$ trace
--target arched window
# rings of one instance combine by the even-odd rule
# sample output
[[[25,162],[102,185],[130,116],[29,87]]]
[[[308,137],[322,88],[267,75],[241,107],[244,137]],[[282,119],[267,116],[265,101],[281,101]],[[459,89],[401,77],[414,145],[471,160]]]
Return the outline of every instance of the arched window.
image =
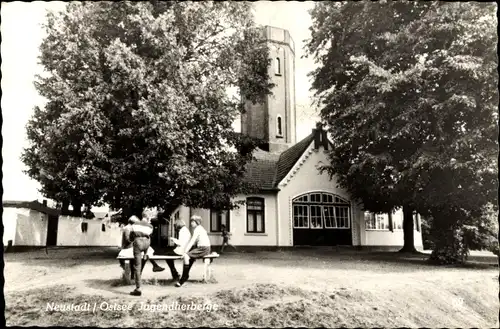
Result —
[[[314,192],[302,195],[293,199],[293,227],[297,229],[308,228],[315,229],[319,229],[323,228],[328,229],[346,229],[350,228],[350,205],[348,201],[334,194],[321,192]]]
[[[281,137],[283,135],[282,130],[282,119],[280,115],[278,115],[277,118],[277,136]]]
[[[265,207],[264,198],[250,197],[246,199],[247,217],[247,233],[265,233]]]
[[[281,62],[279,57],[276,57],[275,62],[275,75],[281,75]]]

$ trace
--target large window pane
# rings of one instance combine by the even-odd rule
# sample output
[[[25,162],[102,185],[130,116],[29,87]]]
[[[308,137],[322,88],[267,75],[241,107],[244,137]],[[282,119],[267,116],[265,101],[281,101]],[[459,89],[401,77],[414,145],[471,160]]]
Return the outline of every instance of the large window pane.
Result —
[[[373,213],[369,212],[365,212],[364,214],[366,226],[366,229],[375,229],[375,218]]]
[[[264,227],[263,218],[262,214],[258,213],[256,215],[256,232],[262,232],[264,231]]]
[[[339,228],[349,228],[349,226],[348,207],[342,206],[335,206],[335,214],[337,226]]]
[[[254,232],[255,224],[255,215],[253,213],[249,213],[247,218],[248,222],[248,232]]]
[[[221,225],[225,225],[227,231],[228,230],[229,232],[230,228],[230,224],[229,217],[230,212],[227,210],[225,210],[221,212]]]
[[[311,222],[311,228],[321,228],[323,227],[322,223],[322,219],[321,206],[311,206],[310,208],[311,214],[310,218]]]
[[[220,227],[219,228],[218,214],[217,212],[213,212],[212,210],[211,215],[211,230],[212,232],[216,232],[219,231]]]
[[[334,206],[324,206],[324,214],[325,228],[335,228],[336,226],[335,215],[334,210]]]
[[[304,205],[294,205],[293,207],[293,211],[294,227],[297,228],[305,228],[309,227],[308,212],[308,206]]]

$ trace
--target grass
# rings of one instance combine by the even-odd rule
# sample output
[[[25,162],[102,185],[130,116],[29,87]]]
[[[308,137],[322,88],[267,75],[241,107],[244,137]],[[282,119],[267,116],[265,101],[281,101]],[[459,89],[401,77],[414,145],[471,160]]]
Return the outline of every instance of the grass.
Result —
[[[144,271],[143,296],[139,298],[128,296],[133,287],[120,276],[121,270],[114,260],[97,253],[85,256],[85,252],[76,251],[69,258],[54,254],[46,260],[25,254],[6,254],[5,316],[8,325],[71,326],[82,324],[101,327],[340,327],[498,327],[498,270],[492,261],[472,262],[466,267],[438,267],[427,264],[424,255],[410,255],[341,251],[307,250],[303,251],[262,252],[226,255],[214,263],[216,281],[208,283],[201,282],[202,266],[194,264],[190,280],[185,287],[175,288],[168,274],[154,274],[147,265]],[[96,306],[96,311],[47,311],[47,303],[76,304],[86,303]],[[202,305],[205,309],[189,310],[150,309],[156,305]],[[101,310],[98,305],[124,305],[131,310]],[[80,260],[79,265],[74,265],[75,258]]]

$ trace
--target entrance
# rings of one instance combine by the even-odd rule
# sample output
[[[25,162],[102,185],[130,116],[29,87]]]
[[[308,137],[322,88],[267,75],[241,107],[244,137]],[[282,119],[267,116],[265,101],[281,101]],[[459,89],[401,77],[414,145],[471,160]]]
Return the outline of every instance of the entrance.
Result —
[[[58,222],[58,216],[54,215],[48,215],[47,235],[46,246],[50,246],[49,247],[58,245],[57,244],[57,240]]]
[[[347,245],[352,245],[351,218],[350,203],[336,195],[330,193],[320,192],[311,192],[297,197],[292,200],[293,216],[292,214],[293,228],[293,244],[296,246],[324,246]]]

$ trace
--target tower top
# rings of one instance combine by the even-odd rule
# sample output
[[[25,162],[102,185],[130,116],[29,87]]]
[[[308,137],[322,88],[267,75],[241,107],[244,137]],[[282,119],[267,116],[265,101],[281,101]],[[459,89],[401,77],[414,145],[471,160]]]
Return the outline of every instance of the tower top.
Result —
[[[290,35],[289,31],[284,29],[267,25],[263,27],[265,36],[267,41],[269,42],[281,44],[289,46],[293,53],[295,53],[295,44],[291,36]]]

